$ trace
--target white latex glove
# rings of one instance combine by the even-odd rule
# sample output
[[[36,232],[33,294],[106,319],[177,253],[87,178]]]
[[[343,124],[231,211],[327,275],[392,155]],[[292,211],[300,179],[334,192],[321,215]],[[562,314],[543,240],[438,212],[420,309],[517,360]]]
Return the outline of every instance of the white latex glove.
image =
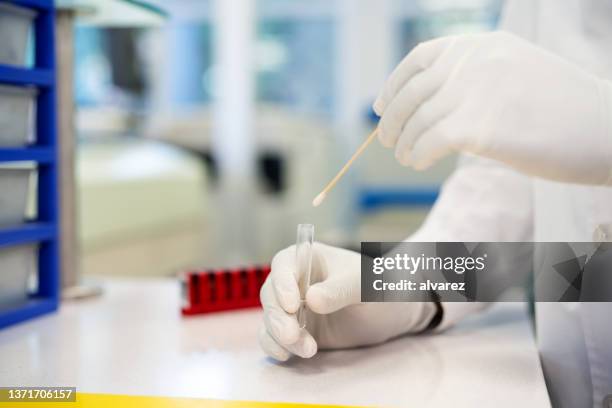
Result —
[[[379,139],[384,146],[395,147],[395,156],[401,164],[423,169],[453,151],[465,151],[501,161],[525,173],[560,181],[593,184],[612,184],[612,85],[584,71],[555,55],[509,33],[494,32],[483,34],[445,37],[420,44],[401,62],[388,79],[374,105],[374,110],[381,116]]]
[[[425,329],[436,313],[436,306],[432,303],[360,303],[360,272],[361,262],[359,253],[329,246],[317,242],[313,246],[312,279],[314,283],[305,295],[308,309],[306,329],[300,329],[295,314],[300,304],[294,245],[276,254],[272,262],[272,271],[262,288],[260,296],[264,311],[264,326],[260,331],[260,345],[267,354],[277,360],[284,361],[293,355],[309,359],[320,349],[343,348],[377,344],[402,334],[418,332]]]

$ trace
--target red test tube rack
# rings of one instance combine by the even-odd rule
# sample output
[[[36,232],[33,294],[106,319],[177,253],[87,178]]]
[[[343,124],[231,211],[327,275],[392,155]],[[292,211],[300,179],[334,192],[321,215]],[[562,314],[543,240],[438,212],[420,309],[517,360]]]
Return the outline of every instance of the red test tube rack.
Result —
[[[270,265],[230,269],[221,269],[190,271],[182,275],[181,281],[183,304],[182,315],[193,315],[248,308],[260,306],[259,293],[262,286],[270,271]]]

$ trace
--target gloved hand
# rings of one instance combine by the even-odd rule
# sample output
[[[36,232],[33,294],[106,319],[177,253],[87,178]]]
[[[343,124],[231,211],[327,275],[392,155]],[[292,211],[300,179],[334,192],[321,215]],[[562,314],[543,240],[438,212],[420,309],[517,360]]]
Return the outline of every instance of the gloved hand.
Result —
[[[295,245],[278,252],[272,262],[272,270],[261,290],[260,296],[264,311],[264,324],[259,335],[260,345],[268,355],[279,361],[286,361],[292,354],[309,359],[320,349],[343,348],[376,344],[405,333],[412,333],[424,330],[437,312],[435,304],[427,302],[419,303],[360,303],[360,254],[355,252],[318,243],[314,243],[311,277],[312,284],[305,297],[308,309],[306,329],[300,329],[295,313],[301,304],[297,281]]]
[[[495,32],[483,34],[445,37],[420,44],[401,62],[388,79],[373,108],[381,117],[379,139],[384,146],[395,147],[395,157],[401,163],[422,170],[453,151],[463,151],[498,160],[528,174],[560,181],[593,184],[612,184],[612,84],[584,71],[559,57],[509,33]]]

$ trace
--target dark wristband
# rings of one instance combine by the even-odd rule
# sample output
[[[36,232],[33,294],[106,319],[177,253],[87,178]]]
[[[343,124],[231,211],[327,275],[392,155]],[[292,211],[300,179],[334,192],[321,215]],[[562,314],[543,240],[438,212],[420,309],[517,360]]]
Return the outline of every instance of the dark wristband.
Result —
[[[443,319],[444,311],[441,304],[440,299],[437,293],[433,292],[431,294],[432,299],[430,300],[435,304],[436,312],[427,326],[424,331],[428,331],[433,330],[438,327],[442,320]]]

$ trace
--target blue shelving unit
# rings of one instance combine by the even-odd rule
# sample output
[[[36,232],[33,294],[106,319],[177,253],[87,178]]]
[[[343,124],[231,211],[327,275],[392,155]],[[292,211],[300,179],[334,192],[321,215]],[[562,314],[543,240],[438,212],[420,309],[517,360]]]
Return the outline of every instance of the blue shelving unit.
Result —
[[[35,64],[34,68],[24,68],[0,65],[0,84],[23,86],[37,86],[39,93],[37,99],[36,135],[37,139],[36,145],[25,148],[0,148],[0,162],[28,161],[37,163],[38,181],[38,220],[8,229],[0,229],[0,248],[29,243],[39,243],[38,270],[38,289],[25,304],[10,310],[0,310],[0,328],[26,320],[56,310],[59,303],[60,280],[59,276],[58,191],[58,154],[56,128],[56,96],[54,10],[54,0],[0,0],[0,3],[7,3],[37,10],[38,14],[34,22]]]
[[[436,186],[425,186],[421,187],[374,188],[362,187],[358,193],[358,204],[361,211],[366,212],[371,212],[392,207],[395,208],[425,207],[432,206],[435,202],[439,193],[439,188]]]

